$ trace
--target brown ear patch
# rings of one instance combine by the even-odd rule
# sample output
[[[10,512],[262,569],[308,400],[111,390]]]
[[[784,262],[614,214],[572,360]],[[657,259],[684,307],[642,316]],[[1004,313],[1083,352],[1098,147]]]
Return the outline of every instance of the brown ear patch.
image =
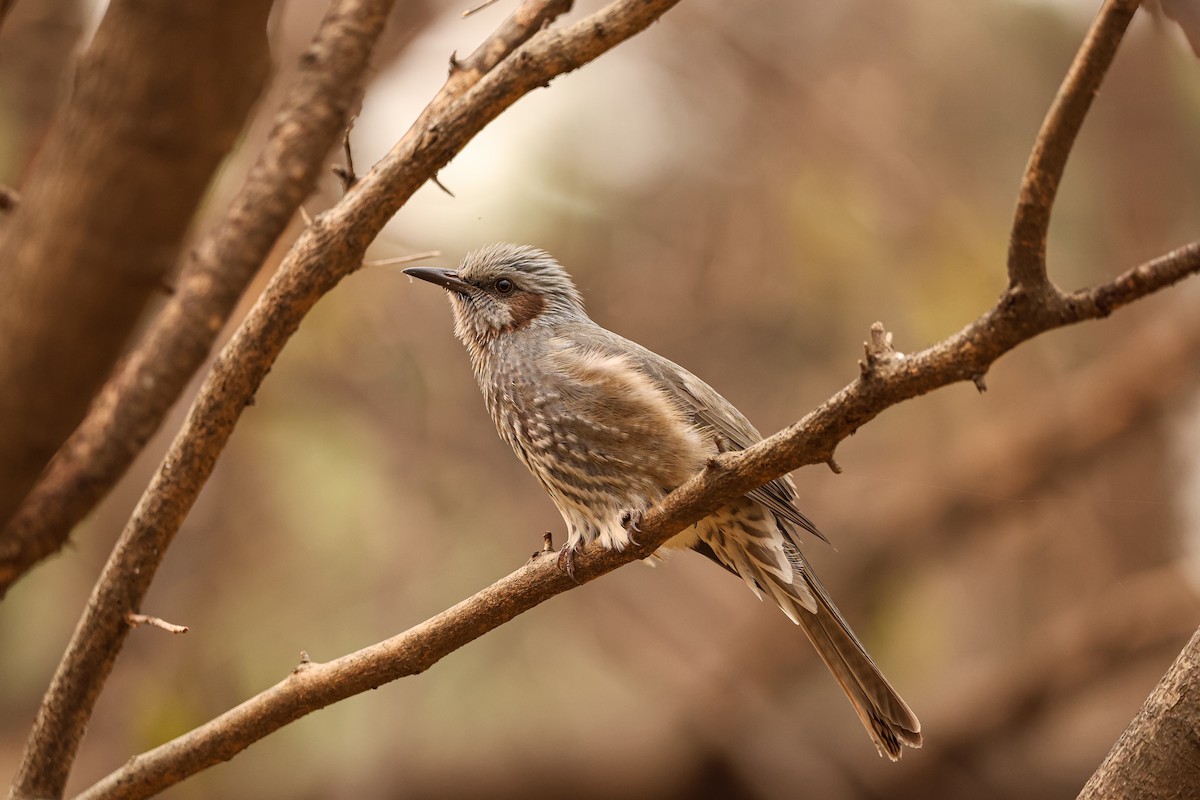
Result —
[[[541,314],[546,305],[544,299],[537,294],[522,292],[511,299],[508,303],[512,321],[503,329],[507,332],[518,330],[528,325]]]

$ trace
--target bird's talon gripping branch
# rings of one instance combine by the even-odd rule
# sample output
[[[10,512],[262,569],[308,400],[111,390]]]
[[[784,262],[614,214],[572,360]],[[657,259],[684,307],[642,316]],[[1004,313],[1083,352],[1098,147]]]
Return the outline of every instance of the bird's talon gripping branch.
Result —
[[[563,572],[574,582],[578,583],[575,577],[574,561],[576,552],[576,547],[569,545],[565,545],[559,552],[557,563],[558,569]]]
[[[635,539],[634,534],[642,532],[639,526],[644,516],[644,512],[627,510],[621,514],[621,524],[627,533],[630,544],[640,547],[640,543]]]

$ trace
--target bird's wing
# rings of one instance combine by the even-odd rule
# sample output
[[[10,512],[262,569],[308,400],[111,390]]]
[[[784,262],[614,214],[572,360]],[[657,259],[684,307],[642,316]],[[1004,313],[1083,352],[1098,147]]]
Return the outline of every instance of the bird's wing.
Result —
[[[720,451],[742,450],[764,438],[741,412],[709,385],[679,365],[639,345],[592,323],[572,332],[572,339],[580,346],[607,354],[624,355],[637,353],[636,366],[654,381],[686,404],[696,424],[713,432]],[[790,476],[784,475],[748,493],[750,497],[765,505],[778,518],[798,526],[824,541],[829,541],[796,506],[796,488]]]

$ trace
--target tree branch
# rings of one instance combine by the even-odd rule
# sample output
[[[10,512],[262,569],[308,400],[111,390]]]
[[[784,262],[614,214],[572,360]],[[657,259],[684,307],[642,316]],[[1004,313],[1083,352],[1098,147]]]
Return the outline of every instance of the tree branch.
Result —
[[[1050,476],[1093,462],[1107,445],[1194,380],[1192,371],[1179,369],[1180,364],[1193,364],[1200,349],[1200,319],[1183,297],[1178,306],[1142,322],[1101,357],[1075,373],[1068,387],[1053,386],[996,416],[948,450],[939,450],[934,462],[914,467],[932,485],[987,487],[987,492],[950,492],[937,501],[910,503],[912,493],[901,489],[896,496],[881,495],[871,507],[858,510],[856,524],[875,533],[877,542],[844,579],[853,585],[869,585],[877,577],[896,568],[897,564],[915,564],[963,543],[960,521],[996,512],[997,498],[1017,498],[1047,483]]]
[[[1022,180],[1010,241],[1008,264],[1010,287],[1021,286],[1031,293],[1047,287],[1046,246],[1052,208],[1073,144],[1102,81],[1115,56],[1119,44],[1140,0],[1108,0],[1102,7],[1057,94],[1039,132]]]
[[[1200,671],[1200,630],[1189,641],[1107,757],[1079,794],[1079,800],[1159,800],[1200,796],[1200,695],[1196,690],[1196,676]]]
[[[57,449],[82,418],[88,403],[111,369],[149,299],[159,290],[215,169],[228,152],[265,81],[269,66],[265,28],[271,0],[229,1],[217,4],[159,4],[112,2],[88,50],[80,58],[74,92],[50,134],[20,205],[5,223],[0,262],[0,408],[0,524],[6,523]]]
[[[59,796],[94,704],[129,630],[126,613],[136,613],[167,548],[211,471],[238,419],[290,335],[318,299],[361,265],[366,248],[398,208],[487,124],[525,93],[582,65],[648,26],[678,0],[619,0],[563,31],[543,29],[565,6],[558,0],[526,0],[513,16],[537,32],[484,75],[458,71],[450,79],[394,149],[350,190],[342,201],[305,230],[236,334],[214,363],[180,431],[130,519],[100,577],[42,703],[14,787],[14,798]],[[497,36],[511,44],[521,40],[507,23]],[[482,52],[495,53],[486,43]]]
[[[67,440],[0,536],[0,596],[34,564],[60,549],[75,526],[117,482],[159,427],[170,409],[209,354],[215,340],[245,290],[304,199],[313,191],[328,152],[337,142],[360,95],[371,52],[383,28],[393,0],[334,3],[300,61],[299,74],[283,100],[263,150],[219,223],[186,255],[176,290],[151,324],[137,347],[125,358],[94,401],[84,421]]]

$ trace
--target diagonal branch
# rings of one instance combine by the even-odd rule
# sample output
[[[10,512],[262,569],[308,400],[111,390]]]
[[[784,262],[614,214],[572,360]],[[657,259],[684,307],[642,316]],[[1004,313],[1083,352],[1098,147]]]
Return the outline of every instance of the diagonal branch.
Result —
[[[562,31],[543,29],[565,6],[556,0],[526,0],[513,15],[538,32],[476,79],[451,78],[388,156],[357,183],[337,206],[319,217],[302,234],[231,341],[216,360],[176,438],[126,526],[97,583],[40,708],[12,793],[15,798],[59,796],[94,704],[129,631],[126,614],[137,611],[166,550],[214,466],[237,421],[286,342],[316,301],[360,265],[367,246],[401,205],[494,118],[524,94],[589,61],[645,28],[678,0],[618,0]],[[520,42],[508,25],[500,30],[505,41]]]
[[[334,3],[300,62],[298,77],[285,96],[265,146],[221,221],[186,258],[176,290],[149,327],[138,346],[126,357],[98,395],[82,424],[74,431],[0,535],[0,596],[33,565],[61,548],[73,528],[116,483],[156,431],[206,357],[240,297],[305,198],[313,191],[325,157],[343,132],[352,106],[357,102],[373,45],[382,31],[392,0]]]
[[[1052,208],[1073,144],[1102,81],[1115,56],[1118,44],[1139,4],[1139,0],[1107,0],[1102,7],[1058,92],[1038,134],[1023,177],[1010,238],[1008,269],[1010,287],[1022,286],[1028,291],[1039,291],[1048,286],[1046,263],[1046,246]]]
[[[1200,669],[1200,629],[1193,635],[1095,773],[1090,778],[1078,796],[1079,800],[1108,800],[1112,798],[1138,798],[1142,800],[1194,797],[1200,792],[1200,751],[1197,747],[1196,734],[1200,721],[1200,705],[1195,687],[1197,674]],[[1158,746],[1146,746],[1152,742]]]

